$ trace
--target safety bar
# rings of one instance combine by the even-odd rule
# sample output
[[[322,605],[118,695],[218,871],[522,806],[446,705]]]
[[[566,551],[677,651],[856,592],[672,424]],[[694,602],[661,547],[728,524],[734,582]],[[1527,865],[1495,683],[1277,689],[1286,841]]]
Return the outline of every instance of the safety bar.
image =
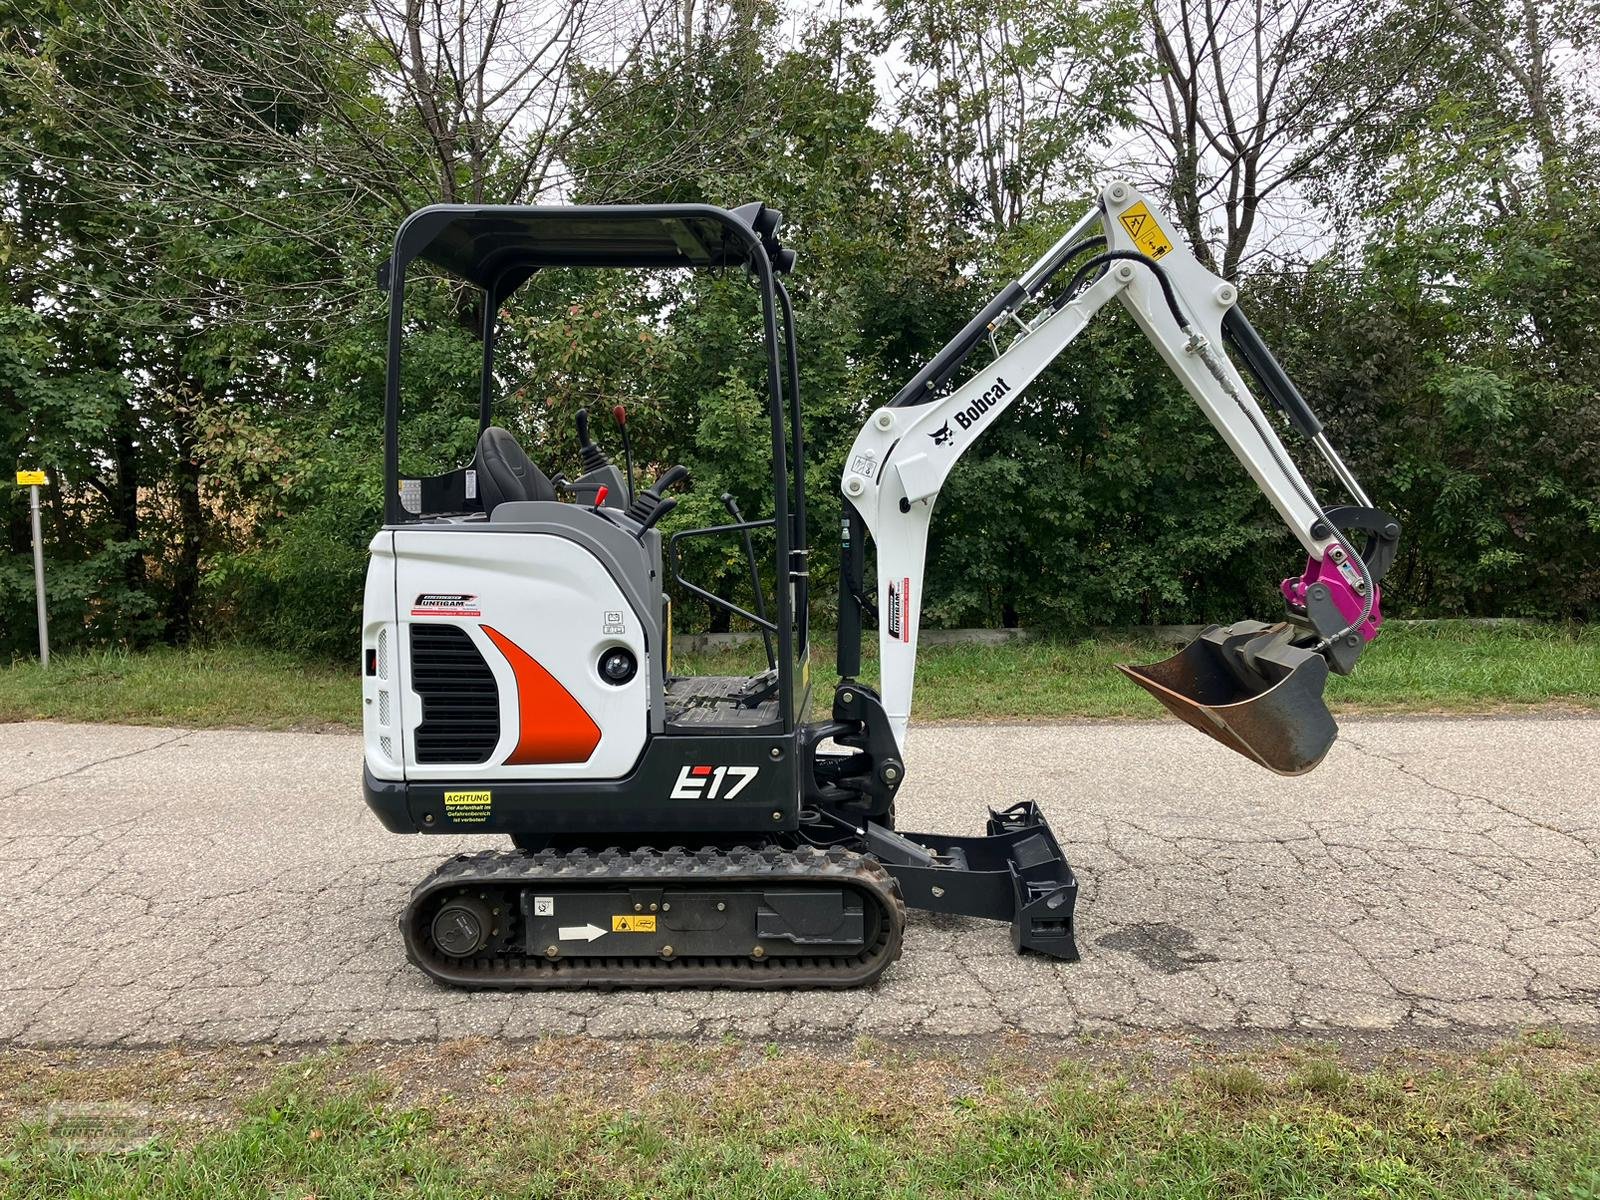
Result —
[[[679,567],[677,546],[679,541],[691,537],[735,532],[747,534],[754,529],[775,527],[776,523],[774,517],[752,521],[742,521],[731,524],[682,530],[672,534],[668,540],[668,560],[674,581],[690,593],[747,620],[765,632],[777,632],[779,628],[777,623],[749,611],[685,579]]]

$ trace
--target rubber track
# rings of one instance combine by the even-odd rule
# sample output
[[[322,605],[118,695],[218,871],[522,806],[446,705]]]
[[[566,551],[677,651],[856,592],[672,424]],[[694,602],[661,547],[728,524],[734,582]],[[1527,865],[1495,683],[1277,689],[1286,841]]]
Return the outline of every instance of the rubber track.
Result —
[[[409,960],[438,981],[456,987],[509,990],[711,987],[742,989],[849,988],[872,984],[901,953],[906,909],[896,880],[874,859],[837,847],[831,849],[763,847],[688,851],[684,848],[555,852],[483,851],[450,859],[415,887],[400,922]],[[633,887],[684,887],[713,890],[719,884],[788,886],[821,883],[851,887],[880,910],[878,939],[854,956],[777,955],[760,960],[743,955],[664,960],[657,955],[549,960],[517,950],[463,960],[445,955],[430,943],[431,897],[459,887],[522,889],[532,884],[589,888],[617,883]]]

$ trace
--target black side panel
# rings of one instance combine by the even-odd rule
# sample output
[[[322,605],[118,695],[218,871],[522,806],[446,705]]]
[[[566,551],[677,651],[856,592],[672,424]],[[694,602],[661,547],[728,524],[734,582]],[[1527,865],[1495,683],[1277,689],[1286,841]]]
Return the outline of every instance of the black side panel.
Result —
[[[630,775],[618,780],[568,779],[544,780],[382,781],[364,772],[363,790],[368,804],[390,830],[437,833],[521,833],[539,835],[625,835],[647,841],[652,836],[775,834],[792,831],[798,827],[799,794],[794,735],[733,735],[722,733],[710,736],[653,736]],[[451,793],[470,791],[479,802],[464,812],[446,799]]]
[[[500,735],[498,693],[493,673],[465,630],[453,625],[424,623],[411,625],[411,687],[422,698],[422,719],[414,734],[415,759],[421,764],[479,764],[487,761],[497,745]]]

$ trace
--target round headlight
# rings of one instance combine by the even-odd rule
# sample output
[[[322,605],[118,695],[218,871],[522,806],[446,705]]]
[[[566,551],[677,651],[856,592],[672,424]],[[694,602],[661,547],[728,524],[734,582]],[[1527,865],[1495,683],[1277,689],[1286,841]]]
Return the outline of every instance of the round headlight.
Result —
[[[604,652],[599,662],[599,672],[602,679],[609,684],[620,686],[629,682],[637,673],[637,661],[632,652],[625,648],[617,647]]]

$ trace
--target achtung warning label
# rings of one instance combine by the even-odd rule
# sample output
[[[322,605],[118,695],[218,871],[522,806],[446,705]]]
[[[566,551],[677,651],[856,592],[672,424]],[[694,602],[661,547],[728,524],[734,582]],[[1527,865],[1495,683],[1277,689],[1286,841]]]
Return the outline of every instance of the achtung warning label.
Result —
[[[492,798],[491,790],[479,791],[445,791],[444,796],[446,815],[452,821],[459,824],[482,823],[486,822],[491,810]]]
[[[612,916],[612,933],[656,933],[656,915],[619,915]]]
[[[1134,241],[1139,250],[1153,259],[1158,259],[1170,251],[1172,245],[1147,207],[1143,202],[1139,202],[1120,215],[1120,221]]]

